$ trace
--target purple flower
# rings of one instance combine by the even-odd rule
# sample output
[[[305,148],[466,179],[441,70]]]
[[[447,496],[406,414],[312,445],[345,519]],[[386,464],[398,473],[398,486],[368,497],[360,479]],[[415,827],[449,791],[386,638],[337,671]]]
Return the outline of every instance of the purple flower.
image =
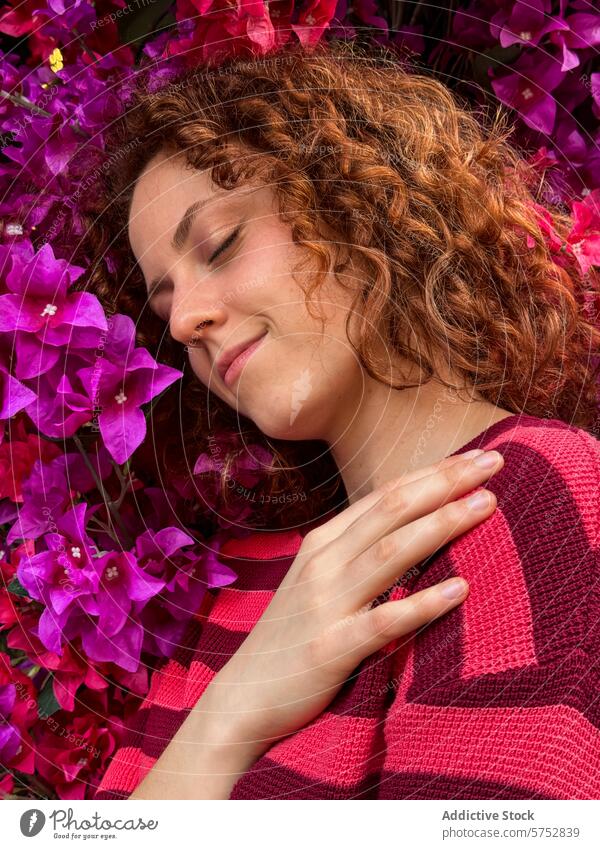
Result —
[[[490,23],[490,30],[493,37],[499,40],[502,47],[507,47],[513,44],[532,45],[537,45],[545,34],[559,30],[568,30],[568,25],[562,19],[550,16],[551,9],[548,0],[517,0],[508,13],[503,9],[493,16]]]
[[[34,14],[46,19],[40,29],[43,34],[57,39],[62,43],[66,35],[72,38],[72,31],[75,30],[82,35],[92,32],[91,23],[96,20],[96,14],[91,4],[86,0],[47,0],[45,5],[34,10]]]
[[[28,125],[19,127],[14,140],[21,143],[21,147],[6,147],[3,152],[9,159],[19,164],[25,172],[49,179],[66,171],[68,165],[81,144],[81,138],[62,115],[54,114],[50,117],[37,115],[29,120]]]
[[[17,569],[18,580],[27,591],[29,596],[45,605],[38,627],[38,636],[49,650],[61,654],[63,630],[76,599],[95,593],[98,585],[98,574],[91,562],[96,548],[85,532],[87,504],[81,502],[55,521],[56,532],[45,535],[44,540],[47,550],[27,558],[22,558]]]
[[[14,706],[16,698],[16,689],[14,684],[10,684],[0,685],[0,764],[5,764],[11,760],[18,752],[21,741],[20,733],[11,725],[7,721]]]
[[[98,422],[104,443],[117,463],[124,463],[142,442],[146,434],[146,418],[140,407],[151,400],[182,375],[181,371],[157,363],[144,348],[135,348],[135,334],[133,321],[124,315],[114,315],[104,357],[96,361],[93,367],[80,370],[79,376],[95,409],[99,409]]]
[[[16,344],[17,356],[16,377],[20,379],[35,377],[52,367],[59,359],[61,346],[87,347],[96,345],[107,324],[102,307],[95,296],[82,292],[68,293],[68,287],[86,270],[55,257],[51,246],[47,243],[35,254],[29,241],[22,241],[12,255],[12,267],[6,276],[6,286],[10,294],[0,295],[0,332],[17,333]]]
[[[133,554],[126,552],[111,552],[95,560],[94,564],[99,580],[99,586],[94,596],[79,600],[84,612],[98,618],[92,627],[84,627],[81,634],[83,649],[92,660],[113,662],[130,671],[136,671],[139,665],[143,636],[143,628],[139,621],[139,602],[145,603],[163,589],[165,581],[148,575],[139,567]]]
[[[79,372],[90,365],[92,352],[82,350],[61,348],[56,364],[32,381],[37,393],[35,401],[27,406],[26,412],[41,433],[51,438],[58,439],[71,436],[82,426],[90,422],[93,418],[92,404],[79,379]]]
[[[15,522],[9,531],[6,540],[9,545],[18,539],[36,539],[49,531],[51,527],[62,515],[70,500],[70,491],[67,480],[64,455],[56,458],[50,463],[43,463],[39,460],[35,461],[31,475],[23,484],[23,505]]]
[[[600,44],[600,14],[575,13],[567,17],[564,22],[564,27],[561,27],[560,31],[552,32],[549,40],[562,49],[562,70],[567,70],[577,67],[581,62],[574,50],[585,50]]]
[[[556,101],[552,93],[562,80],[564,75],[556,58],[531,52],[525,53],[511,66],[512,72],[506,75],[492,79],[492,87],[500,100],[517,111],[522,120],[531,128],[547,135],[551,134],[556,118]]]
[[[211,587],[219,587],[233,582],[238,577],[233,570],[219,562],[212,546],[207,544],[206,548],[183,551],[185,547],[194,546],[195,542],[190,536],[177,528],[169,527],[156,532],[148,531],[137,538],[136,549],[138,560],[145,573],[159,577],[164,583],[164,589],[141,611],[145,634],[144,648],[156,654],[169,657],[181,638],[185,627],[190,618],[198,609],[207,589]]]
[[[0,363],[0,444],[3,440],[4,434],[4,422],[37,399],[34,392],[26,387],[10,375],[4,366]]]

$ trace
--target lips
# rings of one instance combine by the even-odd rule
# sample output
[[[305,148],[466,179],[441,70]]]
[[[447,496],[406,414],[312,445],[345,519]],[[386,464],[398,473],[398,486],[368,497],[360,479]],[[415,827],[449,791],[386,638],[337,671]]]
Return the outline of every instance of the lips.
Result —
[[[235,346],[229,349],[221,356],[217,362],[217,370],[222,380],[227,384],[231,383],[236,375],[238,370],[242,368],[245,361],[259,345],[267,334],[267,331],[263,331],[258,335]]]

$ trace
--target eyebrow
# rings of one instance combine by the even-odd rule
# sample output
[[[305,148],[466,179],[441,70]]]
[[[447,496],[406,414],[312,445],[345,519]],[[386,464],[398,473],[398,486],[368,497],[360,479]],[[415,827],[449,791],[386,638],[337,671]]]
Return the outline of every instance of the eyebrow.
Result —
[[[210,199],[206,199],[195,202],[188,207],[178,224],[171,241],[171,248],[180,255],[187,240],[193,223],[198,212],[208,203]],[[161,276],[153,278],[147,290],[147,297],[149,301],[157,292],[160,287],[169,281]]]

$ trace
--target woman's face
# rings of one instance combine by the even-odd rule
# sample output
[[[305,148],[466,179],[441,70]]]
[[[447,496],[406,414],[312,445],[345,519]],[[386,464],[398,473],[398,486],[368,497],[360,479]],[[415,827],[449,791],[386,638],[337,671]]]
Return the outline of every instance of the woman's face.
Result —
[[[306,252],[293,243],[290,226],[280,219],[272,187],[240,187],[228,192],[213,185],[209,173],[190,169],[181,155],[170,158],[163,152],[152,159],[135,184],[129,220],[129,240],[149,291],[149,306],[168,323],[171,335],[184,345],[193,344],[188,354],[192,370],[211,391],[252,421],[269,437],[286,439],[324,439],[343,430],[361,404],[365,376],[347,339],[345,323],[352,296],[331,277],[318,290],[318,306],[325,323],[307,312],[303,291],[292,276],[292,268]],[[239,357],[226,372],[220,359],[235,347],[260,339],[249,357]],[[180,223],[191,205],[200,203],[202,208],[188,218],[189,228]],[[308,274],[310,266],[302,264],[300,274]],[[197,331],[201,321],[211,322]]]

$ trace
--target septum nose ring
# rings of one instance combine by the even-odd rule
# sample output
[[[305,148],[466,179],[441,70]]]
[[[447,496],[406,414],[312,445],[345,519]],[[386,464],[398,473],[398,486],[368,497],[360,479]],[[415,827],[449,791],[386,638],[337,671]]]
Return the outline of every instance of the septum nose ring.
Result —
[[[203,320],[203,321],[196,325],[189,344],[193,347],[193,344],[196,340],[196,332],[200,329],[202,329],[207,325],[211,323],[211,320]]]

